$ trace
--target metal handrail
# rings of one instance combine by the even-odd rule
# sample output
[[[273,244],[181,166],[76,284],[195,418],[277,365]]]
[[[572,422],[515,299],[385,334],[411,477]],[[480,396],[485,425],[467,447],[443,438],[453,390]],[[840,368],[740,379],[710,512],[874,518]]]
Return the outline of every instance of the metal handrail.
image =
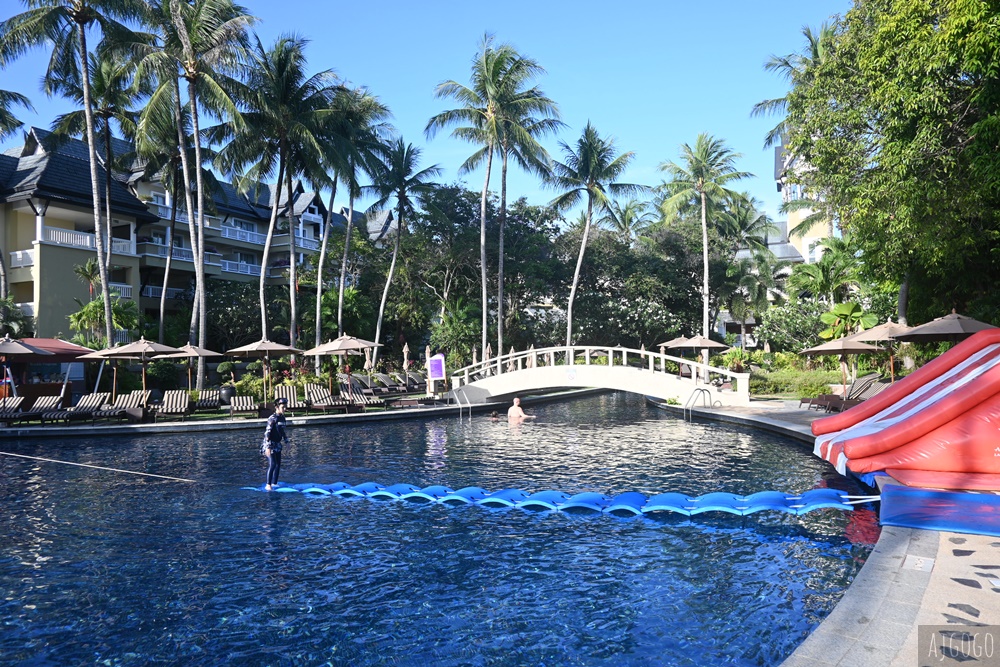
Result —
[[[682,414],[685,421],[693,421],[693,403],[698,396],[702,396],[703,402],[702,407],[712,407],[712,397],[711,393],[707,388],[701,387],[697,387],[691,394],[683,407]]]

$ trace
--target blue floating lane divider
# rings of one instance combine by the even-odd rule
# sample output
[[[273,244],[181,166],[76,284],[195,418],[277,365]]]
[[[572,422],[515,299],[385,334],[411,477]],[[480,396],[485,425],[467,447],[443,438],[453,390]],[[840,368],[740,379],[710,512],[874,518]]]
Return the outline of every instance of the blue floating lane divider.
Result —
[[[403,483],[386,486],[371,481],[353,486],[342,481],[331,484],[302,483],[289,485],[279,484],[274,490],[281,493],[298,493],[321,496],[333,496],[448,504],[471,504],[489,507],[505,507],[549,511],[563,511],[580,510],[624,516],[635,516],[660,512],[667,512],[690,516],[712,511],[744,516],[763,511],[773,511],[799,515],[821,509],[852,510],[855,504],[879,501],[880,496],[850,496],[844,492],[827,488],[809,490],[801,494],[791,494],[774,491],[764,491],[745,496],[722,492],[714,492],[695,497],[675,492],[660,493],[649,497],[637,492],[626,492],[612,497],[594,492],[584,492],[571,495],[555,490],[542,491],[531,494],[519,489],[505,489],[493,492],[474,486],[453,490],[447,486],[435,485],[422,488]],[[265,491],[264,487],[241,487],[253,491]]]

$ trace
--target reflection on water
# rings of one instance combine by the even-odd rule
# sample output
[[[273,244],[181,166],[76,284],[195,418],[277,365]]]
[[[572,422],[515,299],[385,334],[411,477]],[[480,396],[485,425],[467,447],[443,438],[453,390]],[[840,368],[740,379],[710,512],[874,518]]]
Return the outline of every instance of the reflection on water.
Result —
[[[0,456],[0,529],[5,537],[0,549],[0,655],[9,663],[205,664],[514,665],[771,665],[779,663],[832,608],[868,553],[873,527],[870,514],[823,511],[800,517],[764,512],[745,518],[716,514],[630,518],[248,492],[238,487],[264,482],[257,431],[107,440],[29,442],[6,447],[19,453],[201,480],[197,486]],[[712,424],[689,424],[651,410],[638,397],[612,394],[531,409],[538,419],[513,428],[484,416],[291,429],[293,442],[284,452],[283,481],[471,486],[606,493],[679,491],[693,495],[722,490],[743,494],[769,489],[795,492],[846,483],[801,445],[770,436]]]

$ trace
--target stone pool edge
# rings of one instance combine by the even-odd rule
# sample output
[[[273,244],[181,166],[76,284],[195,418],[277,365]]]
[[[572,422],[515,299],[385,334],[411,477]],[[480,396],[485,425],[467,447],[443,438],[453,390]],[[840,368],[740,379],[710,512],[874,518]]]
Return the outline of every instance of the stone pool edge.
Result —
[[[871,667],[890,664],[909,653],[908,646],[933,571],[905,569],[903,564],[937,559],[939,541],[939,532],[895,527],[882,527],[878,542],[834,609],[782,663],[780,667]],[[735,413],[722,409],[688,408],[689,413],[702,419],[747,426],[783,435],[812,446],[815,440],[809,428],[765,416],[768,408],[754,410],[753,406],[744,413]],[[659,408],[683,417],[683,407],[654,403]]]

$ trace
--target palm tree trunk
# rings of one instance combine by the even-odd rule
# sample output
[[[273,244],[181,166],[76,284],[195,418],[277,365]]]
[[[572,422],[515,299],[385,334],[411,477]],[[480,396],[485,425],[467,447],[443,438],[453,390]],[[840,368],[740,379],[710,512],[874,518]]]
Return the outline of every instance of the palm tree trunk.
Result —
[[[106,119],[105,146],[106,191],[106,213],[108,245],[106,249],[106,256],[107,270],[110,272],[112,264],[111,259],[113,250],[112,215],[111,193],[112,189],[112,152],[110,119]]]
[[[497,338],[498,342],[497,351],[497,372],[502,374],[502,365],[501,360],[504,348],[504,234],[506,215],[506,183],[508,164],[508,155],[505,150],[502,155],[501,188],[501,195],[499,223],[498,279],[497,296]]]
[[[191,227],[191,217],[193,209],[193,198],[191,188],[191,174],[187,151],[187,143],[183,128],[179,78],[174,79],[174,109],[175,121],[178,137],[178,144],[182,173],[183,189],[188,220],[189,236],[194,244],[194,235],[190,233]],[[194,301],[192,305],[192,316],[189,330],[188,343],[193,342],[196,330],[198,306],[197,293],[197,272],[196,274],[196,292]],[[170,243],[173,244],[174,239],[170,238]]]
[[[92,191],[96,249],[103,296],[107,344],[111,346],[113,339],[113,321],[107,267],[104,261],[104,243],[101,220],[99,180],[97,170],[97,154],[95,144],[94,121],[91,100],[90,79],[88,66],[85,25],[79,22],[79,50],[88,148]]]
[[[702,189],[701,194],[701,215],[703,251],[703,284],[702,288],[703,296],[703,316],[702,321],[703,329],[702,334],[705,338],[709,338],[709,263],[707,223],[706,196]],[[703,363],[707,365],[709,357],[709,352],[707,348],[702,351]]]
[[[205,192],[203,179],[199,121],[196,90],[193,82],[189,81],[188,85],[196,167],[196,184],[198,204],[198,210],[196,226],[198,242],[195,257],[196,287],[198,316],[198,346],[205,347],[207,342],[206,314],[207,310],[204,262],[204,214]],[[205,365],[205,358],[199,356],[196,386],[196,390],[200,391],[204,388]]]
[[[289,284],[290,314],[289,337],[291,346],[295,347],[297,339],[297,262],[295,240],[296,232],[294,211],[292,169],[288,169],[286,173],[287,190],[288,200],[287,198],[288,214],[290,259],[289,264]]]
[[[354,198],[352,185],[349,183],[349,206],[343,256],[341,266],[339,286],[338,309],[337,321],[338,329],[338,336],[344,335],[343,322],[343,312],[344,294],[346,279],[346,273],[349,255],[349,251],[353,226]]]
[[[158,342],[165,345],[165,328],[166,302],[172,259],[173,237],[175,232],[177,205],[176,196],[179,189],[179,176],[175,168],[173,170],[173,191],[171,199],[171,214],[167,242],[167,253],[165,261],[164,274],[160,300]],[[175,164],[171,161],[172,166]]]
[[[488,148],[485,180],[481,196],[480,212],[481,216],[480,227],[480,255],[481,265],[482,317],[481,349],[485,351],[487,344],[488,322],[488,304],[486,238],[486,222],[488,190],[493,156],[492,143]]]
[[[397,260],[400,244],[400,239],[403,227],[402,210],[402,206],[398,207],[397,226],[397,232],[390,266],[383,292],[378,315],[375,342],[380,341],[381,330],[385,308]],[[373,349],[372,361],[373,367],[377,360],[379,347]]]
[[[323,285],[323,271],[325,263],[332,217],[337,184],[336,179],[334,179],[330,196],[328,209],[323,234],[317,271],[317,286],[315,316],[315,330],[314,345],[318,347],[322,342],[322,307]],[[318,354],[314,361],[314,369],[317,376],[320,371],[321,360]]]
[[[910,285],[910,275],[908,270],[900,284],[897,301],[897,320],[899,324],[906,326],[908,313],[908,297]]]
[[[591,223],[593,208],[593,197],[588,193],[588,201],[585,225],[576,266],[567,309],[567,328],[566,347],[572,345],[572,328],[573,306],[578,285],[583,260],[588,240]]]
[[[259,295],[261,314],[261,340],[267,340],[268,333],[265,289],[269,256],[276,224],[278,209],[278,188],[272,195],[272,207],[268,230],[263,251],[260,272]],[[283,153],[279,155],[279,163],[276,183],[280,184],[284,176],[285,157]]]
[[[8,282],[6,266],[4,260],[2,247],[0,247],[0,299],[5,299],[8,295]]]

